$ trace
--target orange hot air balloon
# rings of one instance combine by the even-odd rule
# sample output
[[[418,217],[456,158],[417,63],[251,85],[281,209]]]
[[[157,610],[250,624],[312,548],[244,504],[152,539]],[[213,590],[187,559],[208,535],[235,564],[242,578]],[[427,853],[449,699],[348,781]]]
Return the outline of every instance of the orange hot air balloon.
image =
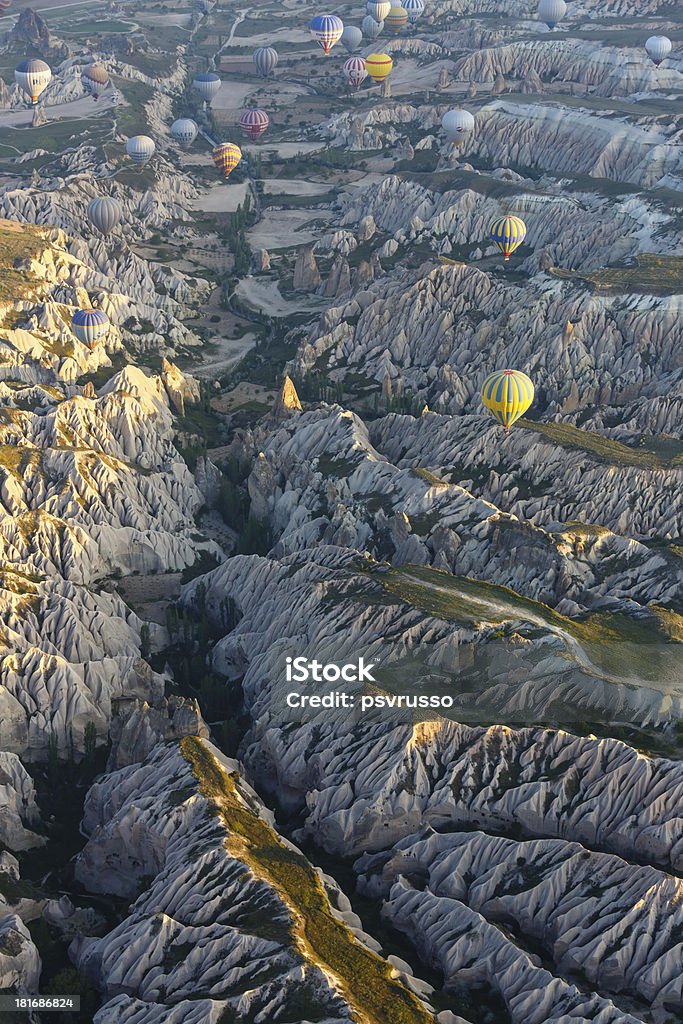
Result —
[[[393,65],[392,57],[385,53],[373,53],[365,58],[366,70],[375,83],[380,83],[388,76],[392,69]]]
[[[212,152],[212,158],[215,165],[226,179],[230,174],[240,162],[242,155],[240,148],[236,145],[232,143],[222,143],[214,148]]]

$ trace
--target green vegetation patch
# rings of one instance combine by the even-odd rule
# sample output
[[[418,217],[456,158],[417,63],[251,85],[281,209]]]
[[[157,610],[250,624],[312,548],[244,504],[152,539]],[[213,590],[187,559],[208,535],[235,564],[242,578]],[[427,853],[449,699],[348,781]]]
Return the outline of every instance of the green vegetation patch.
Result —
[[[612,465],[641,467],[647,469],[664,468],[683,465],[683,443],[675,439],[659,438],[642,438],[640,448],[633,448],[616,440],[563,423],[547,423],[523,419],[518,420],[518,426],[543,435],[549,440],[562,446],[582,450],[597,460]]]
[[[303,855],[285,846],[270,826],[241,800],[233,777],[226,772],[197,737],[184,737],[180,744],[182,754],[192,767],[201,792],[229,831],[226,848],[274,887],[290,910],[292,939],[303,956],[331,974],[343,995],[353,1008],[355,1019],[363,1024],[429,1024],[434,1018],[409,990],[391,977],[392,967],[357,941],[348,927],[333,916],[327,896],[319,877]]]
[[[626,265],[603,268],[593,271],[567,270],[563,268],[551,268],[550,273],[559,278],[566,280],[574,279],[584,281],[600,294],[636,293],[658,295],[679,294],[683,289],[683,257],[643,253],[634,258]]]
[[[370,570],[370,575],[379,581],[387,592],[433,616],[450,621],[498,625],[517,620],[568,635],[584,645],[628,645],[627,652],[630,658],[635,644],[646,645],[651,651],[654,646],[683,640],[683,615],[651,604],[646,618],[637,620],[621,613],[591,613],[573,620],[540,602],[522,596],[509,588],[466,577],[454,576],[442,570],[421,566],[404,566],[399,568]]]
[[[14,301],[27,295],[35,283],[26,271],[17,266],[30,258],[37,257],[46,247],[46,242],[34,226],[22,225],[14,222],[0,221],[0,303]]]

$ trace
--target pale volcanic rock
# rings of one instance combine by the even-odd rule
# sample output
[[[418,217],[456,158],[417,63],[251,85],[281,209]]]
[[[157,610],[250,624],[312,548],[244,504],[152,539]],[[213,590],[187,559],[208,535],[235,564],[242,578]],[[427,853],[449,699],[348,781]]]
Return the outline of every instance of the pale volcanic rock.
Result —
[[[92,892],[116,892],[134,900],[127,917],[104,938],[80,938],[72,942],[71,955],[78,966],[103,992],[104,1006],[97,1014],[97,1021],[214,1020],[227,1013],[240,1023],[282,1013],[295,995],[314,1005],[321,1024],[349,1021],[352,1011],[326,971],[310,960],[291,935],[292,911],[279,891],[227,845],[232,836],[200,791],[189,765],[174,745],[157,748],[144,764],[122,769],[101,779],[89,790],[83,826],[90,837],[76,864],[76,876]],[[240,765],[208,744],[204,745],[234,780],[236,802],[272,827],[274,818],[240,776]],[[332,904],[340,908],[339,916],[348,920],[362,943],[366,938],[334,882],[322,876]]]
[[[18,852],[42,845],[45,839],[32,830],[40,825],[40,817],[35,798],[35,791],[33,781],[16,754],[0,749],[0,842],[9,849]]]
[[[37,993],[41,971],[41,959],[37,948],[32,940],[30,932],[19,916],[12,914],[10,915],[0,915],[0,988],[4,991],[12,991],[20,993]]]
[[[121,708],[112,720],[111,729],[112,747],[107,766],[110,771],[144,761],[157,744],[180,739],[185,736],[198,736],[205,739],[209,739],[209,729],[203,720],[197,700],[172,696],[161,700],[154,706],[138,699],[132,704]]]
[[[294,271],[293,286],[295,290],[306,291],[312,291],[318,288],[321,283],[321,278],[312,246],[303,246],[298,253]]]
[[[546,839],[522,842],[476,832],[450,835],[432,833],[416,841],[412,837],[396,845],[389,855],[363,857],[355,866],[363,875],[360,882],[365,893],[389,895],[392,883],[399,877],[420,877],[431,896],[460,902],[492,923],[514,921],[523,935],[539,941],[562,976],[581,973],[593,986],[618,998],[619,991],[635,993],[653,1007],[679,1007],[683,999],[683,987],[677,955],[678,935],[683,927],[683,909],[680,880],[648,866],[633,865],[613,855],[591,852],[577,843]]]

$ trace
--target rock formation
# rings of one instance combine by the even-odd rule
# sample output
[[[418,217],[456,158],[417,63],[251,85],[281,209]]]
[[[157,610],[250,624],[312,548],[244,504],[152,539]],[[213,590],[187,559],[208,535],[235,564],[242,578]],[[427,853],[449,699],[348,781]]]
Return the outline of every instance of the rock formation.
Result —
[[[312,291],[318,288],[321,283],[321,278],[312,246],[302,246],[298,253],[294,271],[293,286],[295,290],[304,291]]]

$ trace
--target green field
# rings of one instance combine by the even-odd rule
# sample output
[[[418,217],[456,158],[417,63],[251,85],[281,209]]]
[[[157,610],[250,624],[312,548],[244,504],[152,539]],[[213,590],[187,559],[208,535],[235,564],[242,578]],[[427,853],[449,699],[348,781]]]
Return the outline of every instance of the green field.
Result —
[[[556,267],[549,270],[552,275],[564,280],[579,280],[589,284],[597,294],[621,294],[630,293],[660,295],[678,294],[683,292],[683,257],[644,253],[634,257],[631,265],[602,268],[594,271],[568,270]]]
[[[39,254],[46,246],[38,228],[32,225],[17,225],[9,226],[0,222],[0,302],[9,302],[28,294],[33,282],[25,271],[21,270],[17,265]]]
[[[517,422],[517,427],[541,434],[553,443],[585,452],[597,461],[616,466],[633,466],[651,470],[683,466],[683,442],[675,438],[665,437],[644,437],[640,448],[633,448],[618,441],[565,423],[549,423],[533,421],[523,418]]]

